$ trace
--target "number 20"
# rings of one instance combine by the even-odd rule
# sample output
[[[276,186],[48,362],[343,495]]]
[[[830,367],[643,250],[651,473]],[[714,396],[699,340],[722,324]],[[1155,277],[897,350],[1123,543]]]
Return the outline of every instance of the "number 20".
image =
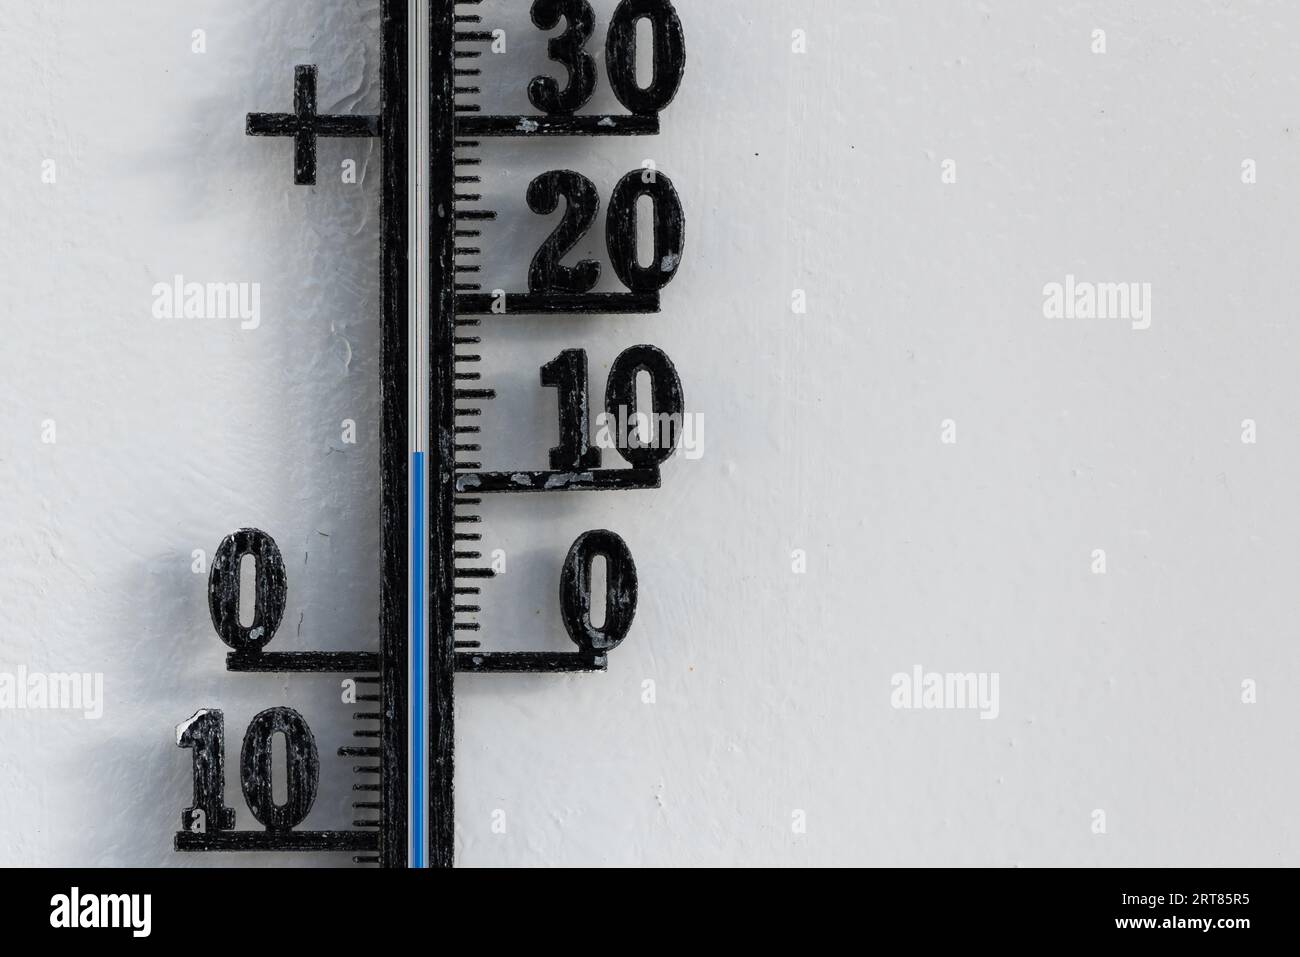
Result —
[[[680,264],[685,240],[685,223],[680,199],[670,179],[656,170],[634,170],[621,179],[611,197],[606,226],[606,243],[611,264],[620,281],[634,293],[656,292],[673,280]],[[602,266],[594,260],[582,260],[573,267],[562,265],[561,260],[574,249],[596,221],[600,203],[598,191],[589,179],[569,169],[546,172],[532,181],[527,192],[528,206],[539,215],[554,214],[562,197],[567,203],[563,219],[532,260],[528,278],[530,292],[582,294],[591,290],[599,280]],[[638,258],[638,201],[649,196],[653,205],[653,252],[650,264],[642,266]]]

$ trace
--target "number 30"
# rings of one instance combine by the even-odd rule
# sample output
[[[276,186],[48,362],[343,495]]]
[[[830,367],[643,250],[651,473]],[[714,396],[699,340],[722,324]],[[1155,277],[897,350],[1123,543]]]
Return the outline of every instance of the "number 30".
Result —
[[[670,104],[680,87],[685,67],[685,41],[681,22],[670,0],[623,0],[614,12],[607,35],[606,68],[615,97],[634,115],[652,115]],[[540,76],[533,79],[528,87],[529,99],[536,108],[550,115],[572,115],[590,100],[596,88],[595,62],[584,49],[594,30],[594,15],[588,0],[535,0],[531,13],[534,24],[544,31],[557,28],[562,17],[566,22],[566,31],[549,41],[548,52],[551,59],[567,68],[569,83],[563,90],[553,78]],[[650,86],[642,88],[636,79],[637,25],[643,18],[651,23],[653,38],[653,74]]]

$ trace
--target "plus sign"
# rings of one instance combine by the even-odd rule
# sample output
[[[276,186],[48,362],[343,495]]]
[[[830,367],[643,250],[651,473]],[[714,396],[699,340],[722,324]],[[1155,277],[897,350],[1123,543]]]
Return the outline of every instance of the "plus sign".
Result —
[[[322,115],[317,114],[317,67],[300,65],[295,70],[294,113],[249,113],[247,119],[247,134],[251,136],[292,136],[295,140],[295,185],[315,185],[317,168],[317,137],[376,137],[380,135],[380,117],[373,115],[360,116]]]

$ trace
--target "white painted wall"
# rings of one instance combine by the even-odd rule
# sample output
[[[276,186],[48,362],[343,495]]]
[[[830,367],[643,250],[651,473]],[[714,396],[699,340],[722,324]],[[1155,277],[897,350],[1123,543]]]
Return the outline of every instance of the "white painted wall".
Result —
[[[611,527],[632,546],[643,584],[635,630],[602,677],[462,677],[458,683],[458,851],[461,864],[1300,864],[1296,827],[1297,543],[1297,239],[1300,12],[1289,2],[914,3],[855,0],[680,2],[689,48],[687,82],[656,140],[500,146],[487,170],[502,220],[493,233],[489,285],[521,287],[528,258],[551,227],[522,203],[528,180],[546,168],[579,168],[603,189],[650,157],[677,183],[689,218],[686,258],[659,317],[505,321],[489,330],[487,378],[503,396],[489,412],[486,467],[543,466],[554,439],[554,391],[537,388],[537,368],[567,346],[589,350],[594,384],[623,347],[652,341],[672,354],[707,432],[704,458],[670,463],[660,492],[491,501],[485,546],[507,550],[509,573],[490,587],[482,620],[492,648],[566,648],[555,589],[566,546],[585,528]],[[378,159],[370,143],[327,142],[317,189],[292,188],[290,144],[244,137],[245,112],[289,108],[294,64],[319,64],[323,110],[372,113],[378,106],[378,1],[23,0],[6,4],[0,34],[0,244],[0,670],[104,671],[104,718],[0,710],[0,864],[285,863],[176,856],[170,842],[190,790],[189,754],[174,747],[173,726],[200,706],[224,708],[233,748],[255,712],[283,702],[304,711],[323,750],[323,794],[307,825],[328,828],[350,821],[348,761],[329,756],[352,730],[332,680],[227,675],[190,555],[244,524],[271,531],[288,557],[289,609],[276,649],[377,647]],[[263,324],[151,319],[151,286],[180,273],[193,280],[261,282]],[[890,677],[914,667],[1000,674],[1000,716],[891,709]],[[1043,318],[1042,287],[1066,277],[1152,283],[1152,325]],[[527,23],[527,4],[490,0],[484,10],[509,32],[511,53],[490,63],[487,108],[525,110],[524,81],[543,67],[546,39]],[[346,157],[365,170],[361,186],[337,182]],[[359,423],[358,445],[340,445],[342,419]],[[1258,681],[1258,704],[1241,703],[1242,679]],[[231,768],[228,799],[250,826]],[[793,289],[807,290],[808,314],[791,314]],[[1241,183],[1243,159],[1258,161],[1258,184]],[[807,551],[807,574],[791,574],[792,550]],[[1258,444],[1241,443],[1245,418],[1258,421]],[[1090,573],[1095,548],[1106,549],[1107,575]],[[1094,28],[1107,31],[1107,53],[1090,53]],[[196,28],[207,30],[207,54],[190,53]],[[956,421],[957,444],[940,443],[943,420]],[[57,162],[57,184],[40,182],[45,158]],[[807,31],[807,54],[791,53],[794,30]],[[1105,809],[1107,834],[1092,833],[1093,809]],[[600,42],[613,1],[599,0]]]

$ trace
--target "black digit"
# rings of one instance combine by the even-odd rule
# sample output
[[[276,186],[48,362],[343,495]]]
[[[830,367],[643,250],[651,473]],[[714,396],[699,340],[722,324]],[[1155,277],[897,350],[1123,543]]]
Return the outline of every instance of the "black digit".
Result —
[[[550,450],[551,469],[569,472],[583,471],[600,468],[601,462],[601,449],[590,447],[589,437],[590,423],[590,410],[587,355],[583,349],[571,349],[563,352],[555,359],[541,368],[541,382],[543,386],[558,389],[560,445]]]
[[[241,784],[244,796],[255,819],[271,831],[289,831],[305,819],[316,799],[319,781],[319,756],[312,732],[300,714],[291,708],[277,707],[260,712],[250,724],[245,735],[241,755]],[[272,773],[272,743],[275,734],[284,734],[286,743],[287,765],[286,769],[287,799],[285,805],[275,805],[273,798]]]
[[[622,0],[612,18],[607,36],[606,63],[610,84],[619,101],[634,114],[654,114],[669,105],[679,89],[685,70],[685,41],[681,22],[670,0]],[[644,18],[650,19],[653,30],[653,78],[649,88],[641,88],[637,82],[636,71],[637,52],[636,43],[637,22]]]
[[[179,747],[193,750],[193,806],[182,811],[182,830],[198,833],[232,830],[235,825],[235,810],[224,805],[225,780],[224,771],[224,716],[221,710],[201,710],[177,728],[177,742]]]
[[[574,248],[595,222],[600,206],[599,194],[589,179],[569,169],[544,173],[532,181],[527,192],[527,201],[533,212],[547,216],[557,210],[561,196],[566,200],[566,209],[562,220],[534,257],[529,270],[529,289],[533,292],[585,293],[599,281],[601,265],[593,260],[582,260],[572,267],[562,265],[561,260]]]
[[[572,115],[590,100],[596,87],[596,72],[594,59],[583,50],[594,31],[594,14],[587,0],[535,0],[531,13],[533,23],[544,32],[555,29],[563,16],[567,23],[566,32],[548,42],[548,52],[551,59],[565,66],[570,81],[563,91],[552,77],[536,76],[529,84],[528,95],[533,106],[548,114]]]
[[[607,386],[605,405],[607,415],[614,421],[627,424],[627,434],[617,436],[620,454],[638,468],[656,467],[673,454],[682,428],[684,397],[681,381],[672,362],[663,351],[652,345],[638,345],[625,350],[615,361],[610,370]],[[649,372],[652,384],[653,408],[650,413],[652,440],[646,444],[639,441],[635,420],[637,413],[637,376],[642,371]]]
[[[227,536],[221,543],[213,557],[208,586],[209,610],[214,627],[222,641],[237,651],[251,652],[259,650],[273,638],[281,622],[285,608],[287,587],[284,563],[276,542],[266,533],[257,529],[245,528]],[[242,559],[248,555],[254,556],[256,569],[256,597],[253,623],[245,627],[240,621],[240,567]]]
[[[620,536],[608,530],[593,530],[580,535],[570,549],[563,565],[560,583],[560,600],[563,619],[568,634],[584,653],[594,657],[602,656],[617,647],[625,638],[632,624],[637,604],[637,574],[630,550]],[[606,588],[605,619],[600,628],[594,627],[591,620],[591,580],[592,562],[598,556],[604,557],[606,564]]]
[[[663,288],[674,278],[680,263],[684,246],[685,226],[681,202],[671,180],[665,175],[654,170],[645,169],[628,173],[617,185],[611,198],[607,222],[607,248],[614,271],[625,286],[634,292],[652,292]],[[638,200],[643,196],[652,197],[654,213],[654,248],[651,264],[643,267],[638,260]]]

